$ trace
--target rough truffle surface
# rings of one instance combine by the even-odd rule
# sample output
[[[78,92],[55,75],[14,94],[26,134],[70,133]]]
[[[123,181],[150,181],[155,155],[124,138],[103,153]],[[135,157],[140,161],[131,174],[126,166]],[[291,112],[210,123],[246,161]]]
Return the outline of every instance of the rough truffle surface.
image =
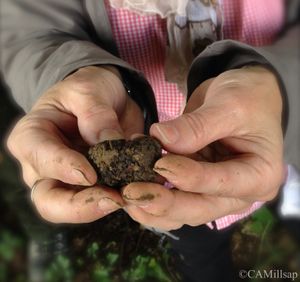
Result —
[[[108,140],[97,144],[89,149],[88,153],[89,159],[96,170],[98,177],[98,182],[105,185],[113,187],[120,187],[133,182],[155,182],[157,175],[153,170],[154,164],[161,156],[161,151],[162,149],[160,143],[155,139],[149,136],[145,136],[127,141],[123,139],[117,140]]]

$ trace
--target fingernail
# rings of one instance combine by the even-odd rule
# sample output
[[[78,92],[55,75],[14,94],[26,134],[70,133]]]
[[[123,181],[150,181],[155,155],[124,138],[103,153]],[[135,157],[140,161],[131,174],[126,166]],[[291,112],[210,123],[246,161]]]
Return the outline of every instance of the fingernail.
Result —
[[[152,202],[155,198],[155,195],[151,193],[146,193],[148,194],[143,194],[138,196],[134,198],[130,197],[127,195],[123,195],[123,198],[128,201],[130,201],[130,204],[134,206],[136,206],[142,208],[149,208],[147,207],[151,206]]]
[[[127,193],[128,194],[122,194],[122,195],[125,200],[132,201],[150,201],[154,199],[155,197],[155,195],[151,193],[141,194],[142,195],[137,195],[134,197],[133,197]]]
[[[176,185],[177,180],[176,175],[175,173],[165,168],[161,167],[154,167],[153,170],[157,173],[163,177],[168,180],[169,184],[170,182],[172,186]]]
[[[74,168],[73,167],[72,173],[79,185],[92,185],[92,183],[87,179],[85,175],[81,170]]]
[[[130,136],[130,140],[132,140],[142,137],[146,136],[145,135],[140,133],[135,133]]]
[[[164,124],[155,124],[154,126],[159,134],[161,141],[166,144],[171,144],[176,142],[179,138],[179,134],[176,128],[175,127]]]
[[[107,214],[119,209],[123,207],[118,203],[114,201],[109,198],[103,198],[99,200],[98,205],[99,210],[100,210],[105,214]]]
[[[160,175],[165,176],[175,175],[173,172],[165,168],[161,167],[159,167],[155,166],[153,169],[154,171]]]
[[[123,135],[117,130],[115,129],[104,129],[99,133],[98,140],[99,142],[106,141],[104,140],[109,140],[124,139]]]

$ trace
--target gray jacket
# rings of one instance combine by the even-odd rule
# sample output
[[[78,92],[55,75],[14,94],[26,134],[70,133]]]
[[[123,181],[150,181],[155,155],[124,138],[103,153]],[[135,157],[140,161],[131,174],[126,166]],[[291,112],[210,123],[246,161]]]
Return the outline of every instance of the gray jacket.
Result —
[[[1,40],[1,53],[0,68],[5,81],[15,99],[26,111],[30,109],[36,99],[51,86],[82,66],[108,64],[117,66],[121,71],[124,79],[131,90],[131,95],[144,110],[146,114],[147,126],[158,119],[152,90],[149,84],[140,72],[118,57],[118,51],[112,36],[110,24],[102,0],[1,0],[0,14]],[[188,78],[188,96],[202,82],[227,70],[249,64],[262,64],[275,72],[281,85],[284,100],[285,156],[287,162],[294,164],[300,169],[300,84],[299,79],[300,69],[299,24],[292,27],[280,37],[278,41],[271,46],[256,48],[230,40],[216,42],[206,48],[194,61],[191,67]],[[300,0],[290,1],[290,15],[288,19],[296,18]]]

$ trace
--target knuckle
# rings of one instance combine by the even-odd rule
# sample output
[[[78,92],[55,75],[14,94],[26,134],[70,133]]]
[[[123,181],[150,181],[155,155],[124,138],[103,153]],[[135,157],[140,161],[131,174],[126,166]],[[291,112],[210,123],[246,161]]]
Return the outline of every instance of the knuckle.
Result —
[[[40,203],[39,199],[35,199],[34,204],[40,216],[45,220],[52,223],[60,223],[59,221],[51,216],[51,209],[49,209],[49,206],[45,203]]]
[[[261,188],[262,186],[260,184],[260,190],[257,186],[257,190],[261,192],[259,196],[259,200],[266,201],[270,201],[274,199],[278,194],[280,187],[282,184],[284,180],[284,166],[282,162],[281,161],[277,162],[276,161],[271,164],[265,164],[264,169],[263,167],[261,175],[262,181],[263,189]]]
[[[15,135],[13,130],[8,137],[6,143],[7,149],[14,155],[16,154],[16,150],[17,146]]]
[[[22,139],[27,141],[23,143],[18,143],[18,149],[21,155],[20,158],[24,159],[35,171],[40,171],[40,169],[49,163],[49,159],[61,154],[65,152],[56,144],[55,137],[49,139],[49,135],[47,134],[43,135],[42,133],[43,131],[52,132],[56,132],[57,128],[55,126],[52,122],[44,120],[31,119],[24,122],[22,133]],[[39,143],[35,146],[31,146],[30,142],[38,133],[39,139],[38,138]],[[55,151],[55,154],[50,153]]]
[[[238,95],[231,95],[230,98],[230,103],[231,112],[233,116],[234,119],[235,117],[235,120],[245,120],[245,118],[249,118],[249,111],[250,103],[245,103],[245,99],[241,99],[239,92]]]
[[[273,170],[273,182],[272,180],[271,185],[272,191],[275,193],[274,198],[278,193],[279,189],[282,184],[283,184],[285,176],[284,170],[284,166],[283,164],[279,164],[275,166]]]
[[[75,93],[77,94],[88,95],[95,92],[96,84],[94,79],[92,79],[93,73],[87,68],[81,68],[66,79],[61,83],[61,87],[62,87],[69,92],[73,94]]]
[[[117,120],[117,115],[110,106],[103,104],[95,103],[90,101],[86,101],[86,104],[83,105],[83,110],[81,118],[83,120],[88,120],[94,117],[104,116],[113,120]]]
[[[46,118],[43,118],[37,110],[35,113],[27,114],[29,115],[25,116],[20,127],[18,131],[22,131],[23,134],[28,138],[34,138],[31,136],[33,136],[38,132],[42,133],[43,132],[57,132],[57,128],[53,121],[50,120]]]
[[[226,170],[221,177],[217,180],[216,189],[214,194],[220,197],[228,195],[232,195],[235,189],[230,180],[230,176],[228,172]]]
[[[271,191],[266,194],[262,199],[264,201],[271,201],[275,199],[278,193],[278,192],[277,188],[276,190]]]
[[[266,201],[270,201],[274,199],[275,199],[279,192],[279,190],[283,182],[284,176],[283,169],[282,172],[281,172],[277,170],[273,173],[272,178],[272,179],[270,182],[269,188],[267,191],[267,196],[266,194],[265,199]]]
[[[68,85],[67,85],[71,92],[76,92],[77,94],[84,95],[89,95],[95,92],[95,84],[94,82],[90,80],[85,78],[83,79],[82,77],[78,76],[78,78],[71,81],[73,82],[71,83],[68,82]]]
[[[22,132],[24,132],[24,122],[25,118],[23,117],[24,118],[20,119],[11,131],[8,136],[6,142],[7,149],[15,156],[20,146],[20,141],[19,143],[20,138],[19,137]]]

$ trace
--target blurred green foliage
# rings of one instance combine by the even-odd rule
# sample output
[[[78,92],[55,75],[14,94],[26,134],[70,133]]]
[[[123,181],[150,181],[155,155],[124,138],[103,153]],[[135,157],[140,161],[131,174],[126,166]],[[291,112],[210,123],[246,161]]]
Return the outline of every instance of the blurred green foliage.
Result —
[[[14,233],[10,229],[0,230],[0,282],[6,282],[10,281],[11,271],[11,265],[15,263],[20,258],[15,255],[21,251],[19,250],[25,249],[26,247],[24,238]],[[20,273],[15,273],[14,281],[19,282],[26,281],[26,272]]]
[[[145,282],[149,281],[166,282],[177,281],[178,277],[168,265],[171,258],[167,248],[159,249],[157,240],[152,241],[152,245],[147,246],[147,251],[138,249],[134,252],[123,253],[120,249],[123,242],[112,240],[108,245],[106,239],[91,241],[82,247],[85,251],[68,256],[59,255],[50,262],[45,274],[45,282],[63,282],[83,281],[101,282],[138,281]],[[280,224],[278,220],[267,207],[263,207],[240,224],[233,238],[233,254],[236,258],[235,263],[237,269],[251,269],[262,270],[283,269],[287,271],[299,271],[299,261],[300,249],[298,244]],[[22,234],[14,233],[8,226],[0,231],[0,282],[31,282],[26,280],[26,267],[13,264],[26,263],[26,237]],[[261,282],[266,280],[257,278],[250,281]],[[12,273],[12,265],[20,271]]]
[[[12,261],[14,257],[16,250],[23,246],[24,242],[23,238],[19,237],[14,234],[9,230],[2,230],[0,234],[0,259],[5,262],[8,263]]]
[[[245,223],[242,228],[242,233],[258,237],[261,239],[261,243],[264,243],[265,238],[267,234],[271,231],[273,227],[276,222],[276,219],[269,209],[265,207],[263,207],[260,209],[255,213],[251,216],[251,220],[245,222]]]

